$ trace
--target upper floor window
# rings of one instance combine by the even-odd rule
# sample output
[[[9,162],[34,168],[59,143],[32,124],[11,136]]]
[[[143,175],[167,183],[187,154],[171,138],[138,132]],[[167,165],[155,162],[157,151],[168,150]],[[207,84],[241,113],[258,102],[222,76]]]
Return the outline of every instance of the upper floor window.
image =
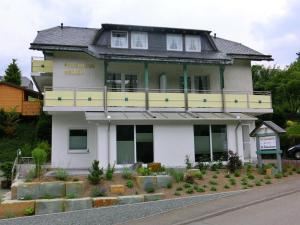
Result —
[[[189,52],[201,52],[201,41],[199,36],[191,35],[187,35],[185,38],[185,50]]]
[[[177,51],[181,51],[183,50],[182,43],[182,35],[178,34],[167,34],[167,50]]]
[[[116,48],[128,48],[128,33],[124,31],[112,31],[111,38],[111,47]]]
[[[132,32],[131,35],[131,48],[136,49],[147,49],[148,47],[148,38],[147,33],[143,32]]]

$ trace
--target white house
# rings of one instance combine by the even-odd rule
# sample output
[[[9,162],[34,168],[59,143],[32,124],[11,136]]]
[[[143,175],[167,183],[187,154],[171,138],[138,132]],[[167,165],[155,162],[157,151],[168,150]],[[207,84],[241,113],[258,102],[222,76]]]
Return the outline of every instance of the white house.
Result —
[[[272,60],[271,56],[262,54],[241,44],[209,35],[211,31],[201,30],[110,24],[103,24],[100,29],[61,26],[39,31],[30,48],[36,50],[43,51],[44,59],[32,58],[32,77],[39,89],[44,91],[44,111],[52,115],[52,166],[66,168],[88,168],[94,159],[98,159],[103,167],[115,163],[119,166],[142,162],[159,162],[166,166],[183,166],[186,154],[193,161],[226,161],[230,150],[237,152],[244,161],[256,160],[256,147],[254,139],[248,135],[255,125],[256,115],[272,113],[271,93],[253,92],[251,69],[251,61]]]

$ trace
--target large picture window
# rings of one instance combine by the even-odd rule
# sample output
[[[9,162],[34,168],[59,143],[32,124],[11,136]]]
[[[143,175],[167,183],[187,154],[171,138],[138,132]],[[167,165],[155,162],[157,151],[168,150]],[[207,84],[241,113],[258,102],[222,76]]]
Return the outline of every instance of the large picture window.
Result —
[[[147,49],[148,47],[148,37],[146,32],[132,32],[131,35],[131,48],[136,49]]]
[[[82,150],[87,150],[87,129],[73,129],[69,130],[69,150],[75,150],[73,151]]]
[[[111,47],[114,48],[128,48],[128,33],[124,31],[112,31],[111,38]]]
[[[176,51],[181,51],[183,50],[182,35],[178,34],[167,34],[167,50]]]
[[[228,161],[227,133],[227,125],[194,125],[194,136],[195,156],[195,160],[204,162],[209,161]]]
[[[130,164],[134,163],[135,159],[134,153],[135,149],[134,142],[134,126],[132,125],[118,125],[116,130],[117,134],[117,164]]]
[[[107,77],[106,83],[108,88],[112,91],[120,91],[121,89],[122,83],[121,74],[119,73],[109,73],[108,72]]]
[[[188,76],[188,91],[196,92],[200,92],[211,89],[210,88],[209,83],[209,78],[208,76],[204,76],[192,75],[193,76]],[[179,88],[182,92],[184,89],[184,77],[182,76],[180,76],[179,84]]]

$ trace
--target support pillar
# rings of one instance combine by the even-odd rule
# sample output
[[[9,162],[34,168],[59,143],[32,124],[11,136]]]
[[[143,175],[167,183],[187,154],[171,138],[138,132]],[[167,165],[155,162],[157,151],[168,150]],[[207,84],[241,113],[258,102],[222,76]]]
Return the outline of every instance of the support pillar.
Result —
[[[185,111],[188,111],[188,75],[187,64],[183,64],[183,70],[184,86],[184,91],[185,107]]]
[[[220,88],[221,92],[222,104],[222,111],[225,112],[225,103],[224,88],[224,75],[225,67],[224,65],[220,65],[219,67],[220,77]]]
[[[149,109],[149,77],[148,62],[145,62],[144,65],[144,80],[145,96],[145,108],[147,112]]]

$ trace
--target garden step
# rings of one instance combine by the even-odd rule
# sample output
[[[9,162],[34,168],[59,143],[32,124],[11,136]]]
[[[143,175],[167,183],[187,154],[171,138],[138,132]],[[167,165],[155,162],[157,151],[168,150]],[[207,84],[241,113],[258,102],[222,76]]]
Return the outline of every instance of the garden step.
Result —
[[[84,198],[70,199],[66,199],[64,202],[64,207],[65,211],[72,211],[86,209],[92,208],[92,198],[88,197]]]
[[[119,204],[128,204],[139,203],[144,201],[144,196],[142,195],[131,195],[129,196],[119,196],[118,198]]]
[[[35,210],[35,214],[37,215],[46,214],[63,212],[64,210],[64,199],[44,199],[42,200],[36,200]]]

